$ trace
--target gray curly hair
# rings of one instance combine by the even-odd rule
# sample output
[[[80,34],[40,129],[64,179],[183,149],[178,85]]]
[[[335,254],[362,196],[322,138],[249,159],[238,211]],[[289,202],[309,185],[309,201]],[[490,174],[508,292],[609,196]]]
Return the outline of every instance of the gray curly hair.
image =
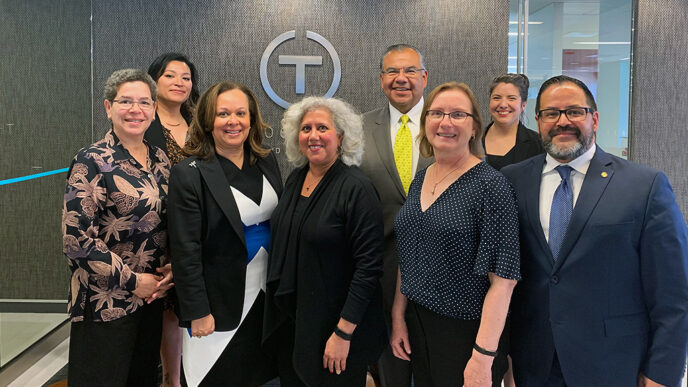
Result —
[[[336,98],[307,97],[302,100],[290,106],[285,112],[281,121],[281,132],[285,142],[285,151],[287,158],[294,166],[299,167],[307,164],[307,159],[301,152],[299,148],[298,137],[301,123],[304,115],[308,112],[320,109],[324,109],[330,112],[337,133],[342,137],[340,155],[341,160],[347,165],[360,165],[364,149],[362,121],[361,117],[351,105],[344,101]]]
[[[125,83],[141,81],[149,86],[152,100],[156,100],[157,96],[157,87],[156,83],[149,74],[142,70],[138,69],[120,69],[122,70],[117,70],[110,75],[105,84],[104,91],[104,98],[111,102],[114,100],[121,85]]]

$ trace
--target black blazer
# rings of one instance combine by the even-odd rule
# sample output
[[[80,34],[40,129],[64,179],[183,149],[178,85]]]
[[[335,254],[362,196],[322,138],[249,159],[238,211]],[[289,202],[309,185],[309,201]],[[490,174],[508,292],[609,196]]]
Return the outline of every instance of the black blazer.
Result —
[[[493,167],[498,170],[507,165],[514,164],[545,152],[545,151],[538,133],[529,129],[520,122],[519,123],[516,136],[516,141],[514,146],[510,152],[508,158],[499,163],[490,162],[490,158],[486,156],[486,161]],[[483,147],[485,144],[485,136],[493,124],[492,122],[485,128],[485,134],[483,137]]]
[[[215,319],[215,331],[228,331],[236,328],[240,321],[243,308],[247,252],[240,214],[230,188],[218,159],[203,160],[193,156],[176,164],[172,169],[169,186],[168,217],[169,243],[174,280],[179,303],[178,312],[181,326],[189,327],[191,321],[212,314]],[[258,158],[256,164],[280,197],[282,190],[281,177],[275,155],[271,152],[264,158]]]
[[[286,318],[278,300],[281,281],[286,281],[289,259],[285,257],[290,235],[299,236],[293,241],[297,247],[298,267],[294,281],[296,306],[293,360],[296,372],[307,385],[319,385],[323,374],[322,359],[326,342],[331,335],[340,317],[358,325],[354,332],[347,360],[348,364],[370,364],[376,362],[388,342],[383,313],[379,279],[382,273],[382,257],[381,248],[383,232],[382,212],[378,196],[370,180],[356,167],[351,167],[338,160],[328,171],[311,195],[296,233],[290,233],[293,224],[289,209],[299,197],[308,166],[293,171],[287,180],[284,193],[271,219],[272,235],[268,276],[264,330],[264,340],[268,338]]]

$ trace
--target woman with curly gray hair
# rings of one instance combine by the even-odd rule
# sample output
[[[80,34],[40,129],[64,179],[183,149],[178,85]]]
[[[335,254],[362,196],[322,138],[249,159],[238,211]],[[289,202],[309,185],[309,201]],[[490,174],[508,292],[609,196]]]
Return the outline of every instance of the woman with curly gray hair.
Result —
[[[282,386],[332,386],[336,385],[365,386],[367,365],[376,362],[386,343],[386,332],[383,318],[379,278],[382,273],[381,245],[383,230],[382,212],[378,196],[371,182],[358,168],[363,150],[361,118],[349,104],[337,99],[309,97],[289,107],[282,120],[282,131],[285,141],[287,158],[298,168],[288,177],[283,194],[271,220],[272,234],[266,296],[266,307],[263,339],[277,354],[280,378]]]

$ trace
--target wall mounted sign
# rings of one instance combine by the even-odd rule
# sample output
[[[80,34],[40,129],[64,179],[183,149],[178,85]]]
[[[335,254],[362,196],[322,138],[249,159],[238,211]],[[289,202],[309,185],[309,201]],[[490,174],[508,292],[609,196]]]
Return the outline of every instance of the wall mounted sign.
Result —
[[[281,34],[268,44],[263,53],[260,64],[260,77],[262,85],[268,97],[277,104],[285,109],[289,107],[290,103],[278,95],[271,86],[268,77],[267,68],[270,57],[276,48],[281,44],[296,37],[296,30],[292,30]],[[321,66],[323,61],[322,56],[286,55],[280,55],[278,62],[281,65],[291,65],[295,66],[296,80],[296,94],[305,94],[305,74],[306,66]],[[338,55],[332,44],[322,36],[312,31],[306,31],[306,38],[315,41],[326,49],[332,60],[334,71],[332,82],[324,97],[328,98],[333,96],[337,90],[341,80],[341,63]]]

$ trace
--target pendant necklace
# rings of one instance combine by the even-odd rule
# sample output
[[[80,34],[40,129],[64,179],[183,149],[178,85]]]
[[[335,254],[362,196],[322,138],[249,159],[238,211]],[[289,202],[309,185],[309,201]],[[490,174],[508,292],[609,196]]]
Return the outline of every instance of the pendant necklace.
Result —
[[[307,186],[305,186],[307,192],[309,192],[312,186],[317,186],[317,185],[322,178],[322,176],[321,176],[318,178],[312,177],[311,180],[315,179],[317,180],[313,181],[309,184],[303,183]],[[306,178],[307,178],[310,176],[314,176],[311,174],[309,175],[307,175]]]
[[[435,183],[432,189],[431,194],[434,196],[436,189],[436,188],[438,185],[440,183],[445,179],[451,174],[459,169],[460,169],[461,166],[459,166],[452,170],[448,173],[441,179]],[[434,168],[435,176],[436,178],[437,173]],[[437,164],[435,164],[435,168],[437,168]]]

